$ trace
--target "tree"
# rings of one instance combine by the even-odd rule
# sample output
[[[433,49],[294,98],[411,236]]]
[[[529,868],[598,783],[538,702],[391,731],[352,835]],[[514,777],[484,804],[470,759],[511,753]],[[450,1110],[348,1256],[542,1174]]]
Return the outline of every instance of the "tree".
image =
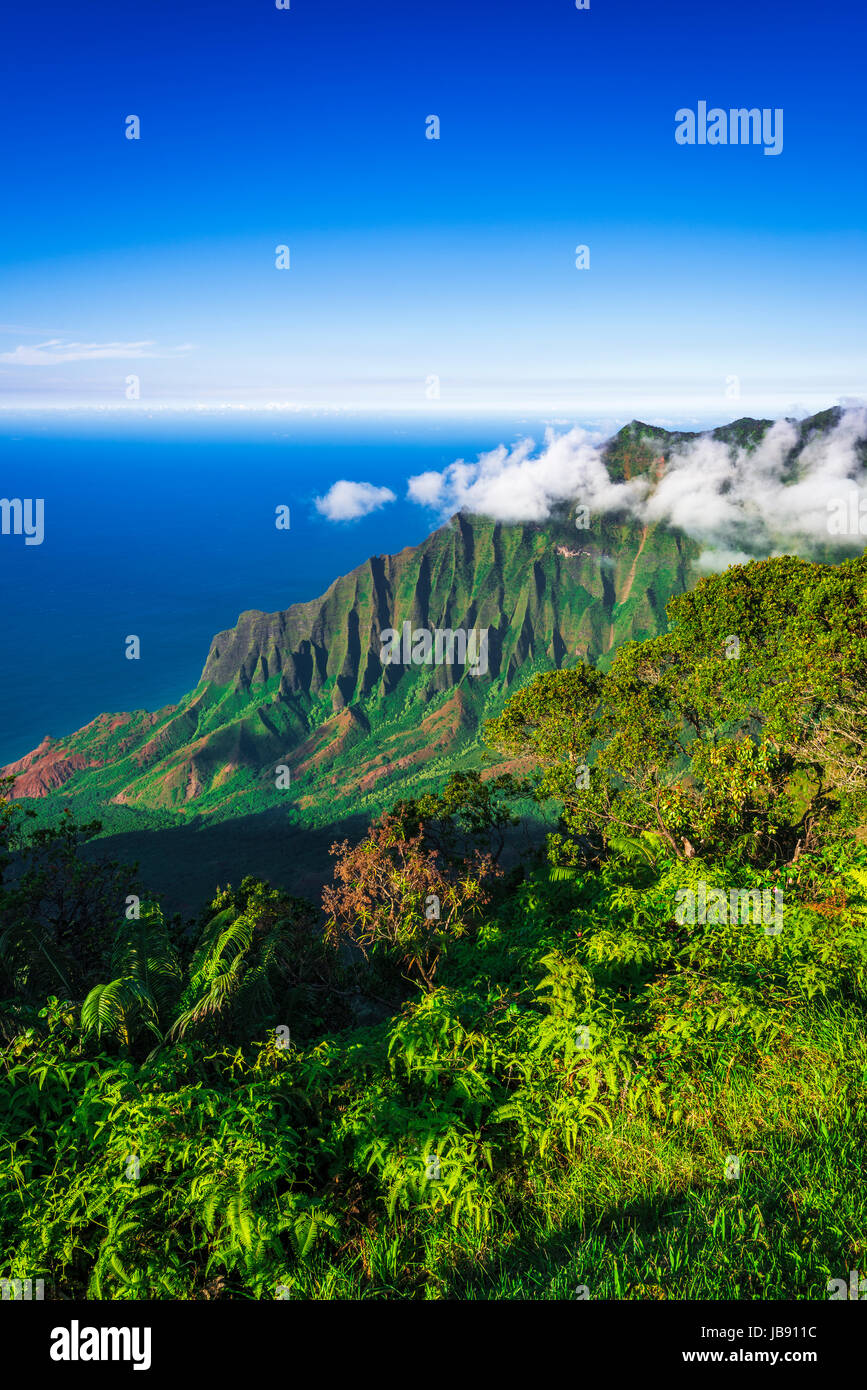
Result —
[[[107,968],[118,915],[128,895],[137,893],[138,883],[134,869],[103,858],[83,858],[82,846],[102,830],[99,820],[77,825],[68,806],[56,825],[39,829],[32,826],[33,811],[23,809],[10,797],[14,778],[0,783],[0,999],[14,997],[20,1005],[38,1005],[49,993],[79,1000]]]
[[[502,749],[534,756],[543,770],[538,795],[558,798],[563,804],[563,827],[573,846],[582,834],[597,833],[606,839],[651,833],[676,857],[734,853],[757,863],[787,861],[818,842],[819,834],[847,833],[864,813],[867,751],[867,562],[863,557],[837,566],[818,565],[789,556],[737,567],[701,580],[695,590],[669,602],[670,632],[648,642],[628,644],[618,652],[607,674],[585,667],[538,676],[513,696],[500,717],[487,725],[487,737]]]
[[[474,846],[489,851],[495,863],[499,862],[508,829],[520,823],[510,806],[518,797],[530,795],[532,790],[528,781],[505,773],[486,778],[477,770],[452,773],[441,792],[428,793],[418,798],[400,799],[391,809],[391,816],[407,835],[423,834],[425,844],[438,850],[450,861],[462,860]]]

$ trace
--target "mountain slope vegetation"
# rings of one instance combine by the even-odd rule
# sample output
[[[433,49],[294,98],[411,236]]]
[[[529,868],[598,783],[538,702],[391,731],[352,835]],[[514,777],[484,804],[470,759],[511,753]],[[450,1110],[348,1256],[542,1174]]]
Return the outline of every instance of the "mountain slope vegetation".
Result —
[[[0,1119],[0,1261],[11,1277],[44,1278],[49,1298],[825,1299],[866,1261],[867,1209],[859,1172],[867,1125],[867,864],[863,759],[867,618],[867,556],[832,567],[783,556],[711,576],[669,604],[670,632],[619,648],[608,667],[545,671],[515,690],[484,733],[492,748],[523,757],[523,775],[452,774],[435,792],[399,798],[357,842],[334,844],[334,876],[319,909],[251,877],[218,893],[186,928],[116,864],[82,867],[79,847],[95,827],[35,828],[26,801],[0,801],[0,1021],[6,1110]],[[545,845],[506,869],[499,853],[528,796],[553,807],[559,823]],[[714,911],[682,911],[689,894]]]

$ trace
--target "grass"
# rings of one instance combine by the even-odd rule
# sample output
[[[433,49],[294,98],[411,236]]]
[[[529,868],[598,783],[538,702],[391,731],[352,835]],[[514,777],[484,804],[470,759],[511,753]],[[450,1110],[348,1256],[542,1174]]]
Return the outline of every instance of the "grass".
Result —
[[[406,1219],[358,1239],[337,1264],[320,1257],[292,1285],[292,1297],[305,1298],[433,1297],[465,1300],[552,1299],[827,1299],[827,1282],[867,1265],[867,1199],[853,1178],[863,1164],[867,1046],[862,1012],[816,1007],[797,1038],[786,1038],[752,1070],[724,1059],[698,1079],[696,1106],[677,1127],[622,1114],[611,1132],[598,1134],[579,1147],[567,1169],[539,1174],[513,1193],[514,1220],[485,1234]],[[723,1176],[728,1155],[739,1155],[742,1176],[733,1182]]]

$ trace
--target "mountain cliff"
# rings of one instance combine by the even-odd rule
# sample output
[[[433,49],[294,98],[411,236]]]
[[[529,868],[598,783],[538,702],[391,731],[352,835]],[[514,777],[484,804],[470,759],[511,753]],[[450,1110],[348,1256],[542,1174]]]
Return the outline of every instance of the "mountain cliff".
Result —
[[[3,771],[17,777],[16,796],[62,795],[177,814],[235,816],[287,802],[298,812],[342,813],[373,807],[383,794],[398,795],[443,772],[459,756],[472,759],[481,720],[500,709],[510,690],[536,672],[586,660],[604,665],[620,642],[655,635],[664,625],[667,599],[695,583],[698,544],[663,525],[643,525],[622,514],[594,518],[591,529],[579,530],[565,505],[543,523],[505,524],[461,512],[415,547],[374,557],[334,582],[322,596],[276,613],[243,612],[234,627],[214,636],[198,685],[176,704],[155,712],[104,714],[68,738],[46,738],[31,754]],[[408,665],[384,662],[383,634],[406,625],[410,632],[487,632],[486,670],[474,675],[468,664],[428,661]],[[634,422],[609,441],[604,460],[612,479],[658,475],[672,449],[691,438]],[[746,445],[760,437],[772,422],[744,420],[714,432],[715,437]],[[824,429],[832,421],[816,416],[809,427]]]
[[[105,714],[66,739],[48,740],[5,772],[18,774],[16,795],[95,792],[100,800],[201,812],[232,806],[233,814],[285,800],[287,791],[276,786],[278,766],[289,767],[292,803],[300,810],[325,800],[350,800],[471,744],[481,719],[499,707],[511,687],[537,670],[602,658],[627,637],[641,638],[659,630],[669,595],[689,585],[695,546],[670,532],[610,520],[591,534],[575,530],[566,516],[542,525],[509,526],[459,515],[422,542],[393,556],[377,556],[335,581],[321,598],[274,613],[242,612],[234,628],[215,635],[198,685],[176,705],[153,713]],[[383,664],[381,633],[408,622],[413,630],[488,631],[487,673],[476,675],[462,664]]]

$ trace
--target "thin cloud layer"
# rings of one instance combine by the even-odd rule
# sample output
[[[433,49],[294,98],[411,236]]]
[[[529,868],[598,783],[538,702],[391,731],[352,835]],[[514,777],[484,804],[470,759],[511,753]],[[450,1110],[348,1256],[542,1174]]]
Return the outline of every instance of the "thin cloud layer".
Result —
[[[58,364],[85,361],[154,358],[167,355],[158,351],[153,341],[94,343],[66,342],[61,339],[53,338],[32,346],[20,345],[14,349],[0,354],[0,362],[21,366],[53,366]],[[183,344],[173,350],[177,353],[192,350],[192,344]]]
[[[358,519],[375,511],[387,504],[396,500],[396,494],[387,487],[377,487],[369,483],[338,480],[325,495],[314,499],[317,510],[330,521],[342,521]]]
[[[783,546],[805,551],[829,540],[829,508],[853,492],[863,498],[867,482],[856,446],[867,438],[867,409],[846,409],[833,430],[813,438],[798,452],[796,465],[797,481],[791,481],[791,456],[799,437],[797,425],[789,420],[778,420],[751,451],[704,435],[673,452],[659,481],[643,476],[624,483],[612,482],[604,465],[602,441],[578,428],[559,435],[548,429],[540,452],[529,439],[509,449],[502,445],[469,464],[461,459],[440,472],[427,472],[409,479],[408,497],[447,516],[461,509],[505,522],[544,521],[557,502],[587,505],[591,515],[625,511],[641,522],[670,524],[708,547],[707,566],[716,568],[725,555],[771,554]],[[863,538],[852,537],[850,543],[864,546]]]

